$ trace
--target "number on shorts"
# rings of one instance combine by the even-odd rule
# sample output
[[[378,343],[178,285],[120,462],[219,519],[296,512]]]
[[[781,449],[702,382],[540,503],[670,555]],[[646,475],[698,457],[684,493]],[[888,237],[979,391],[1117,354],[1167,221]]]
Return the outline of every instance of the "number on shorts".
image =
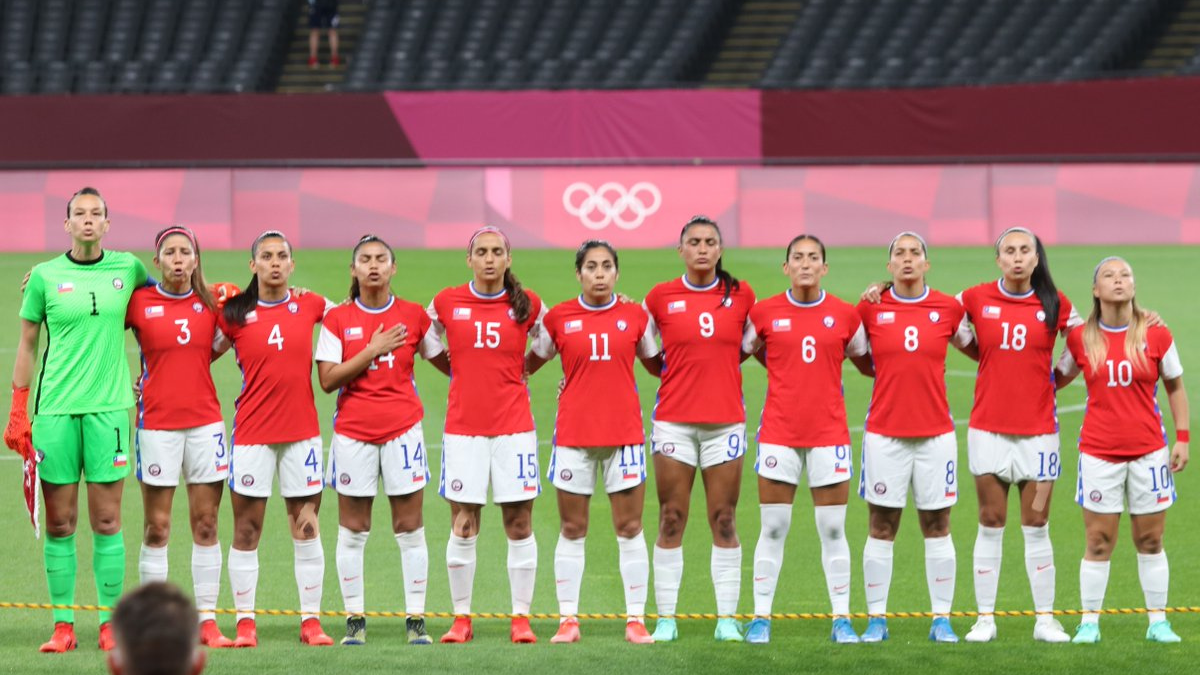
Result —
[[[728,435],[727,442],[728,447],[727,454],[729,458],[734,459],[738,457],[743,444],[741,435],[736,433]]]
[[[1047,453],[1043,452],[1039,452],[1039,478],[1049,477],[1054,478],[1058,477],[1060,470],[1059,456],[1057,452],[1053,452]]]
[[[318,473],[320,469],[320,465],[314,448],[310,448],[310,451],[304,463],[305,466],[309,468],[311,472]]]
[[[1114,369],[1114,361],[1110,359],[1106,361],[1108,373],[1108,387],[1127,387],[1131,385],[1133,381],[1133,370],[1131,362],[1126,359],[1116,363]]]
[[[191,333],[189,326],[189,319],[183,319],[175,320],[175,324],[180,327],[180,335],[176,337],[177,342],[182,345],[190,343]]]
[[[1023,350],[1026,344],[1027,329],[1024,324],[1016,324],[1012,326],[1011,337],[1010,341],[1010,324],[1007,322],[1002,322],[1002,329],[1003,333],[1002,342],[1000,346],[1000,350],[1010,350],[1019,351]]]
[[[919,334],[918,329],[914,326],[909,326],[904,329],[904,347],[907,352],[915,352],[919,346]]]
[[[840,461],[844,461],[848,458],[849,450],[849,446],[839,445],[834,447],[835,459]]]
[[[1151,491],[1156,492],[1169,489],[1173,486],[1173,476],[1168,465],[1164,464],[1157,467],[1148,467],[1151,476],[1152,484]]]
[[[473,346],[476,348],[497,348],[500,343],[499,322],[482,322],[476,321],[475,324],[477,336]]]
[[[282,351],[283,347],[284,339],[281,333],[279,324],[275,324],[272,329],[267,340],[267,344],[277,346],[278,351]]]
[[[953,485],[955,482],[955,463],[952,459],[946,463],[946,470],[945,481],[947,485]]]
[[[815,337],[811,336],[804,336],[801,342],[801,354],[803,362],[808,363],[813,363],[816,358],[816,346]]]
[[[517,478],[523,480],[531,480],[538,478],[538,469],[536,457],[536,453],[518,453],[518,474]]]
[[[702,312],[698,318],[700,329],[700,335],[703,337],[708,338],[713,336],[715,332],[715,324],[713,316],[710,312]]]
[[[119,427],[114,427],[114,431],[116,436],[116,452],[119,453],[123,452],[121,445],[121,436]]]
[[[591,355],[589,360],[594,361],[608,361],[612,359],[609,352],[609,335],[606,333],[597,334],[593,333],[588,336],[591,343]],[[598,352],[598,343],[597,336],[603,344],[602,352]]]
[[[623,469],[631,467],[639,467],[643,462],[639,459],[638,446],[632,445],[627,446],[622,446],[619,451],[619,467]],[[628,450],[628,460],[625,458]]]
[[[222,458],[226,455],[226,450],[223,441],[223,433],[216,433],[212,434],[213,438],[217,441],[218,449],[216,455],[217,458]]]
[[[421,465],[423,459],[423,451],[422,444],[418,442],[411,456],[411,461]],[[405,470],[410,470],[411,466],[410,461],[409,448],[407,444],[401,444]]]

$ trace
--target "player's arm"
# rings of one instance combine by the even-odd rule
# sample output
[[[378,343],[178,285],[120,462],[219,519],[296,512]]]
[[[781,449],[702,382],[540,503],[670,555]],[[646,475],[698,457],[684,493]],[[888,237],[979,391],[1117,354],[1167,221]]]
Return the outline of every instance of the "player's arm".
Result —
[[[1056,390],[1060,390],[1070,384],[1079,375],[1081,371],[1073,356],[1069,348],[1065,348],[1055,368],[1055,386]]]
[[[366,370],[378,357],[388,354],[401,346],[407,337],[407,329],[402,323],[385,329],[382,323],[376,329],[366,347],[349,359],[338,363],[318,359],[318,376],[322,389],[327,393],[332,393],[349,383]],[[338,339],[323,328],[322,338],[329,334],[333,339]]]
[[[14,366],[12,390],[12,404],[9,418],[4,434],[4,438],[6,445],[23,456],[27,456],[32,451],[31,438],[31,425],[28,415],[28,400],[35,361],[35,357],[40,331],[40,325],[23,318],[21,322],[21,332]]]
[[[1168,395],[1168,401],[1176,429],[1176,440],[1171,453],[1171,468],[1173,472],[1180,472],[1186,467],[1189,457],[1189,404],[1182,376],[1169,379],[1164,378],[1163,383]]]
[[[13,387],[18,388],[26,388],[30,386],[35,365],[35,357],[40,334],[41,324],[32,322],[21,318],[21,332],[17,349],[13,375]]]

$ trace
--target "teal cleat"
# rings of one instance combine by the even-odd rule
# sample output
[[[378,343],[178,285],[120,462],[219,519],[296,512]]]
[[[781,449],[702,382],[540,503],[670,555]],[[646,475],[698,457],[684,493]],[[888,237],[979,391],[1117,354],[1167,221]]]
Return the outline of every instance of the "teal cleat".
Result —
[[[1100,643],[1101,637],[1098,622],[1092,622],[1090,623],[1081,623],[1077,629],[1075,635],[1072,640],[1072,643],[1079,644],[1091,644]]]
[[[672,642],[678,640],[678,634],[676,620],[672,618],[659,618],[656,623],[654,632],[652,636],[655,643],[664,642]]]
[[[769,619],[763,618],[755,618],[749,623],[745,637],[745,642],[752,644],[767,644],[770,642],[771,630],[771,623]]]
[[[744,639],[737,621],[731,618],[719,618],[717,622],[716,628],[714,632],[714,637],[717,641],[724,642],[743,642]]]
[[[881,617],[874,617],[869,619],[867,627],[861,636],[860,641],[866,643],[875,643],[884,641],[888,639],[889,635],[886,619]]]
[[[843,618],[834,619],[831,632],[831,640],[838,644],[856,644],[860,642],[860,638],[854,630],[849,618]]]
[[[933,620],[929,635],[929,640],[939,643],[958,643],[959,639],[952,627],[947,617],[938,617]]]
[[[1182,641],[1181,637],[1174,632],[1168,620],[1162,620],[1153,623],[1149,626],[1146,635],[1148,641],[1160,643],[1178,643]]]

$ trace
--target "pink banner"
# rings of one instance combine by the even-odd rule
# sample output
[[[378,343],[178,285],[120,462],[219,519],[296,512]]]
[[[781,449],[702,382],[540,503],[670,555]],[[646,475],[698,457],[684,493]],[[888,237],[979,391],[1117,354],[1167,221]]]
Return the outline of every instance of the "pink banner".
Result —
[[[881,245],[902,229],[920,232],[936,245],[988,245],[1001,230],[1014,225],[1030,226],[1050,244],[1111,243],[1200,243],[1200,164],[1071,164],[824,167],[637,167],[405,169],[241,169],[0,172],[0,201],[10,224],[0,244],[0,251],[59,251],[67,244],[63,228],[67,198],[83,185],[95,186],[106,196],[113,225],[105,243],[116,249],[146,249],[159,229],[178,222],[194,227],[206,249],[244,248],[264,229],[281,229],[303,248],[348,248],[364,233],[375,233],[399,248],[460,248],[474,229],[486,224],[504,228],[516,247],[574,247],[587,238],[604,238],[621,247],[674,247],[681,225],[694,214],[705,214],[719,221],[729,246],[780,247],[799,232],[813,233],[833,246]]]

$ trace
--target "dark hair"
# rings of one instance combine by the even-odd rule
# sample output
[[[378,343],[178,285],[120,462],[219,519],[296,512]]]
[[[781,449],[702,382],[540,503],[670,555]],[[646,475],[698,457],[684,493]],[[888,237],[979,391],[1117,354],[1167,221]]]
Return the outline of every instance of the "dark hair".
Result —
[[[85,195],[89,195],[97,197],[102,203],[105,218],[107,218],[107,206],[106,201],[97,189],[89,186],[85,186],[73,194],[71,198],[68,200],[67,209],[67,217],[70,218],[72,206],[73,202],[79,197]]]
[[[351,265],[355,264],[360,248],[369,243],[380,243],[388,252],[393,264],[395,263],[395,255],[393,250],[386,242],[376,235],[368,234],[361,237],[353,249]],[[349,294],[350,299],[357,299],[360,295],[359,281],[352,273]]]
[[[715,268],[715,272],[723,287],[723,294],[720,306],[724,308],[732,293],[740,287],[740,281],[723,268],[722,259],[718,258]],[[721,238],[721,232],[716,222],[704,215],[695,215],[683,227],[680,233],[680,241],[681,245],[688,230],[696,226],[710,226],[717,232],[719,242]]]
[[[588,252],[593,249],[598,248],[602,248],[607,249],[613,260],[614,268],[619,269],[618,255],[613,246],[608,241],[602,240],[592,239],[583,242],[576,252],[575,259],[575,268],[577,272],[581,272],[584,261]]]
[[[259,298],[258,279],[256,272],[247,285],[245,291],[226,301],[223,311],[225,320],[231,324],[244,325],[246,315],[256,307]],[[269,238],[277,238],[282,240],[291,254],[292,249],[291,245],[284,234],[277,230],[266,230],[255,239],[250,248],[252,261],[256,258],[258,248],[263,241]]]
[[[531,310],[531,301],[528,295],[524,290],[521,283],[510,269],[506,269],[503,278],[503,286],[508,295],[514,318],[518,323],[523,323],[529,318]]]
[[[1013,233],[1020,233],[1025,234],[1033,239],[1038,260],[1038,265],[1032,270],[1030,282],[1035,294],[1042,306],[1045,315],[1044,324],[1051,333],[1056,333],[1057,329],[1061,303],[1056,285],[1051,275],[1047,255],[1041,240],[1031,231],[1025,228],[1011,228],[1001,233],[996,242],[996,253],[999,258],[1001,243],[1006,236]]]
[[[174,585],[166,582],[152,582],[142,586],[124,596],[117,605],[112,615],[112,621],[122,672],[132,675],[186,675],[192,671],[195,662],[198,639],[198,614],[190,599]]]
[[[211,311],[216,312],[216,303],[205,280],[202,269],[199,245],[194,233],[187,227],[180,225],[173,225],[158,232],[155,236],[155,257],[158,258],[162,248],[162,244],[169,236],[178,235],[186,236],[193,248],[193,252],[196,258],[196,266],[191,275],[191,287],[204,305]]]
[[[785,254],[785,262],[789,259],[793,248],[797,244],[802,241],[812,241],[819,247],[821,254],[822,261],[827,262],[825,246],[821,240],[814,235],[808,234],[802,234],[793,238],[787,247]]]

